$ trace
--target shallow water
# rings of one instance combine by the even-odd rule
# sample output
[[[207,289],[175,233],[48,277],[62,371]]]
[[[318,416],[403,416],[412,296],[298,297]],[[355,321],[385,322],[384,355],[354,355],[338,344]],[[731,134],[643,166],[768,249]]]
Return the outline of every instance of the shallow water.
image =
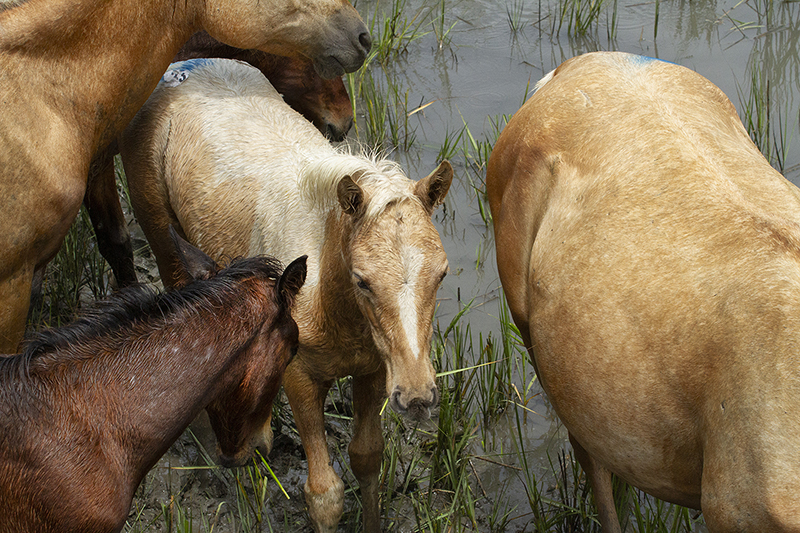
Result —
[[[529,89],[545,74],[573,55],[599,50],[618,50],[659,58],[691,68],[708,78],[727,94],[743,118],[750,94],[769,92],[772,127],[768,132],[774,143],[789,146],[779,151],[785,177],[800,186],[800,57],[797,52],[800,39],[800,3],[728,0],[638,2],[621,0],[616,3],[617,29],[612,36],[613,1],[607,0],[597,23],[583,36],[571,38],[564,24],[559,32],[556,21],[559,1],[533,1],[447,0],[442,27],[451,29],[441,45],[430,22],[420,25],[419,32],[430,32],[410,43],[404,51],[382,68],[375,63],[370,70],[385,95],[392,89],[407,95],[408,112],[426,106],[409,117],[408,125],[416,137],[410,149],[397,148],[391,153],[416,180],[436,167],[442,145],[457,137],[466,124],[474,140],[494,143],[503,115],[511,116],[524,101]],[[467,302],[473,301],[473,308],[464,315],[474,333],[499,335],[500,284],[495,265],[491,225],[484,222],[476,189],[482,189],[486,170],[474,164],[474,150],[463,133],[451,160],[456,168],[456,180],[445,205],[435,216],[449,257],[451,271],[441,290],[437,319],[444,328]],[[544,466],[548,450],[554,453],[565,444],[565,434],[541,395],[527,405],[541,415],[529,415],[525,430],[528,450]],[[406,0],[401,19],[427,20],[438,15],[441,3],[434,0]],[[368,21],[392,8],[389,0],[359,0],[356,6]],[[509,480],[508,471],[486,464],[479,470],[490,486],[499,487]],[[496,427],[496,438],[508,448],[516,422]],[[522,29],[514,32],[509,21],[520,8]],[[364,138],[364,107],[357,109],[359,136]],[[779,165],[772,151],[769,155],[774,167]],[[524,384],[533,376],[521,376]],[[656,36],[656,5],[659,13]]]
[[[610,12],[603,12],[595,30],[580,38],[571,38],[563,26],[560,32],[552,33],[558,2],[500,2],[485,0],[447,1],[444,27],[453,26],[444,45],[440,47],[430,25],[419,28],[430,33],[418,39],[384,69],[375,64],[371,70],[386,93],[391,86],[408,93],[409,110],[428,105],[408,119],[416,139],[409,150],[397,149],[391,155],[402,163],[412,178],[420,178],[435,168],[441,147],[447,138],[454,139],[466,124],[475,140],[495,143],[497,123],[516,112],[537,80],[569,57],[594,50],[618,50],[651,56],[684,65],[706,76],[726,93],[742,115],[742,99],[751,93],[753,65],[763,72],[770,89],[773,128],[771,135],[784,138],[788,146],[784,163],[786,177],[800,185],[800,134],[798,108],[800,101],[800,56],[797,51],[800,38],[800,3],[774,2],[770,18],[757,12],[770,2],[716,1],[676,1],[659,3],[658,35],[654,40],[655,2],[618,2],[616,38],[608,39]],[[469,168],[462,148],[468,144],[464,134],[451,160],[456,168],[456,179],[444,209],[435,215],[450,259],[451,271],[441,292],[442,302],[437,318],[444,323],[474,296],[483,305],[468,314],[472,324],[491,332],[497,321],[496,301],[500,290],[494,260],[491,227],[484,224],[473,185],[481,189],[486,169]],[[404,11],[408,18],[429,16],[438,3],[431,0],[407,0]],[[365,18],[374,18],[376,9],[388,9],[389,1],[361,1],[356,5]],[[511,31],[507,10],[522,4],[522,31]],[[359,124],[359,136],[363,137],[363,118]]]

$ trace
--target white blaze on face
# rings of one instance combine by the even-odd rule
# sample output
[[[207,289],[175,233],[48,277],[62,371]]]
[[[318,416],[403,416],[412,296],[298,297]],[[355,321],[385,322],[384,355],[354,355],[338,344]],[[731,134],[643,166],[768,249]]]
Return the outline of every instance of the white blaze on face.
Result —
[[[401,249],[401,258],[403,267],[404,277],[398,296],[398,307],[401,323],[405,332],[408,343],[414,357],[418,359],[420,351],[418,331],[417,300],[417,293],[418,283],[424,262],[424,255],[422,250],[412,246],[404,245]]]

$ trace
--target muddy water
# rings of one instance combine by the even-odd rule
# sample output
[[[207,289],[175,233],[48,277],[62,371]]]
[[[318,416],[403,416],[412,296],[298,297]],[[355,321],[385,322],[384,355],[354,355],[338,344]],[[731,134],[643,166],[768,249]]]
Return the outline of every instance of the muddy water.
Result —
[[[416,139],[409,150],[398,148],[393,154],[415,178],[423,176],[436,166],[442,145],[456,138],[466,124],[475,141],[496,140],[496,124],[519,108],[530,86],[561,62],[577,54],[599,50],[616,50],[651,56],[686,66],[706,76],[726,93],[743,118],[752,93],[768,94],[772,126],[767,133],[773,145],[786,145],[785,149],[770,149],[770,159],[794,183],[800,185],[800,54],[800,2],[726,0],[660,1],[619,0],[616,4],[616,29],[612,32],[613,2],[607,0],[598,22],[583,36],[570,36],[565,24],[557,29],[558,1],[447,0],[442,27],[451,29],[442,43],[438,40],[431,24],[422,24],[419,31],[431,32],[413,42],[384,68],[373,66],[372,73],[386,92],[395,89],[408,96],[409,110],[426,105],[408,119]],[[437,214],[437,220],[452,268],[441,290],[437,318],[444,327],[468,301],[474,304],[465,316],[474,331],[499,333],[500,285],[495,265],[491,227],[484,222],[475,188],[481,188],[486,171],[462,151],[468,137],[463,135],[450,158],[458,173],[444,210]],[[547,454],[565,445],[565,435],[542,397],[538,397],[527,405],[542,416],[530,415],[525,428],[527,450],[543,465]],[[441,4],[434,0],[406,0],[401,20],[437,18]],[[485,465],[481,471],[485,484],[496,488],[510,482],[508,471]],[[390,8],[389,0],[359,0],[356,7],[367,18]],[[498,441],[508,449],[516,423],[496,427]],[[511,18],[517,18],[522,29],[512,30]],[[523,385],[533,376],[520,376]]]

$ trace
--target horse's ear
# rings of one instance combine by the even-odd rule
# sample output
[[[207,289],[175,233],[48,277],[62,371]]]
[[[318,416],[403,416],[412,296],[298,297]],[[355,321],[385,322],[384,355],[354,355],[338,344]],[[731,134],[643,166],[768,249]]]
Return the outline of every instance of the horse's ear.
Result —
[[[421,199],[423,204],[430,214],[434,209],[443,203],[445,197],[451,185],[454,173],[451,165],[448,160],[443,160],[437,168],[428,176],[418,182],[415,187],[415,194]]]
[[[294,302],[296,296],[306,279],[307,267],[307,256],[303,255],[290,263],[284,270],[278,282],[277,289],[282,304],[287,308],[291,308]]]
[[[337,194],[339,202],[344,212],[352,216],[361,216],[364,204],[364,193],[360,186],[353,180],[351,176],[347,175],[339,181],[337,188]]]
[[[169,233],[174,245],[181,264],[186,274],[193,280],[206,280],[211,278],[219,272],[220,268],[215,261],[201,250],[191,244],[181,237],[171,224],[169,227]]]

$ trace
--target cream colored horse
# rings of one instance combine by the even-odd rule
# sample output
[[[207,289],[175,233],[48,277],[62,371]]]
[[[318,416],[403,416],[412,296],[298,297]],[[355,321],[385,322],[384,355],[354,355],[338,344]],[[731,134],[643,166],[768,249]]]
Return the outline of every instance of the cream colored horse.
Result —
[[[728,98],[714,85],[693,71],[673,64],[622,53],[594,53],[572,58],[546,77],[501,134],[488,164],[487,187],[495,228],[498,268],[512,314],[532,355],[546,393],[569,432],[576,454],[590,478],[605,532],[620,531],[611,493],[611,472],[658,498],[703,510],[709,531],[800,532],[800,247],[800,191],[772,169],[749,138]]]
[[[0,301],[0,352],[14,352],[23,334],[34,270],[43,268],[56,253],[82,202],[92,158],[112,142],[147,98],[177,52],[193,33],[204,28],[214,37],[233,46],[284,54],[300,54],[314,59],[318,71],[329,78],[360,67],[369,49],[371,40],[358,14],[346,0],[307,0],[300,5],[296,0],[61,0],[28,0],[12,2],[0,1],[0,149]]]
[[[260,72],[244,64],[228,60],[195,60],[174,65],[168,79],[187,77],[174,88],[162,82],[123,134],[120,145],[135,213],[154,251],[165,285],[181,284],[175,268],[175,253],[166,230],[172,223],[189,239],[216,259],[267,252],[286,262],[300,253],[308,255],[308,276],[293,312],[300,329],[300,350],[287,370],[284,384],[308,458],[309,474],[304,490],[312,521],[317,531],[334,531],[343,510],[343,483],[331,466],[324,429],[323,404],[331,384],[339,377],[353,375],[355,432],[349,447],[350,463],[362,491],[364,531],[380,531],[378,488],[383,441],[379,412],[387,393],[394,409],[417,419],[426,419],[439,397],[429,356],[437,289],[449,266],[440,238],[431,221],[432,210],[443,201],[454,175],[448,162],[417,183],[407,179],[395,163],[350,155],[334,149],[315,127],[286,105]]]

